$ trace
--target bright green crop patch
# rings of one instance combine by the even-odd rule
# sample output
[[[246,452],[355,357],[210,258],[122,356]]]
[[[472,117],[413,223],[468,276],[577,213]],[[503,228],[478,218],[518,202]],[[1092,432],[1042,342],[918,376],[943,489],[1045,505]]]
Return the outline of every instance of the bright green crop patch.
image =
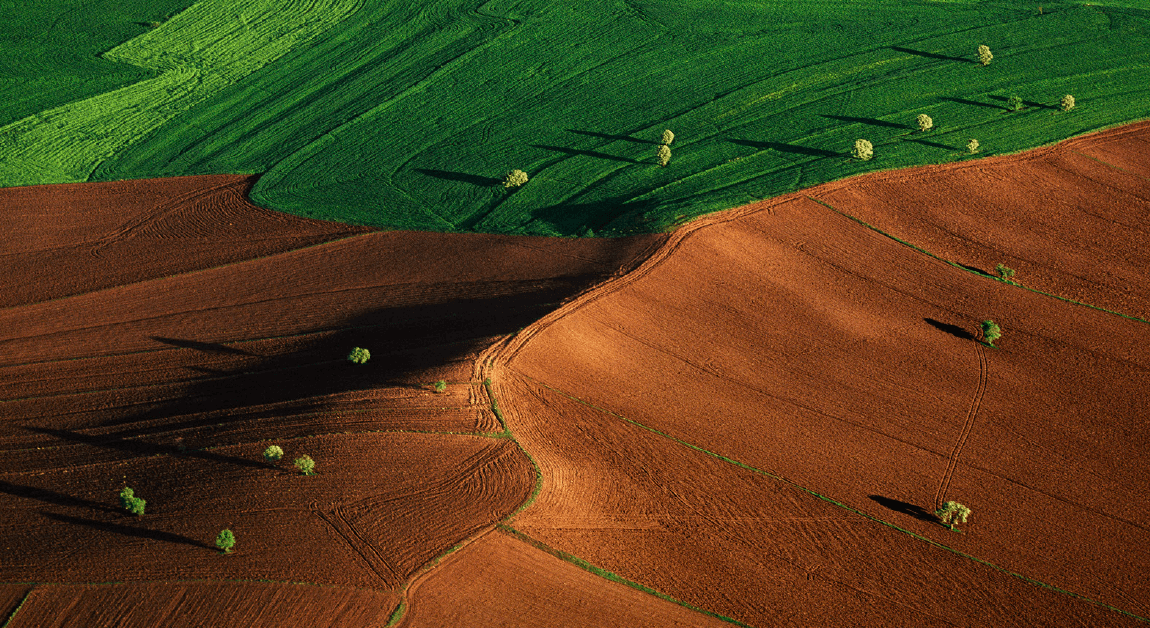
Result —
[[[253,0],[244,8],[202,0],[180,30],[160,28],[117,48],[110,56],[167,72],[192,72],[221,80],[175,107],[153,88],[139,93],[131,106],[164,108],[166,117],[133,123],[131,140],[107,140],[68,175],[112,179],[220,172],[265,172],[252,195],[263,205],[303,215],[393,228],[565,235],[615,235],[660,230],[690,217],[870,170],[967,159],[966,142],[977,138],[982,156],[1023,150],[1099,128],[1150,116],[1150,65],[1144,62],[1150,38],[1150,12],[1127,0],[1124,8],[1055,3],[996,2],[882,1],[586,0],[576,3],[541,0],[437,0],[421,3],[362,2],[331,19],[322,10],[285,21],[323,20],[304,37],[282,41],[265,54],[256,43],[280,31],[272,28],[245,40],[234,25],[273,20],[297,4]],[[22,172],[40,172],[23,152],[14,167],[0,168],[0,184],[13,184]],[[668,167],[657,166],[654,153],[663,128],[675,131]],[[498,182],[511,168],[527,171],[530,182],[510,193]],[[862,163],[848,156],[859,137],[873,142],[875,158]],[[978,44],[989,45],[995,60],[985,68],[973,61]],[[935,128],[923,134],[914,125],[920,112],[932,116]],[[1056,109],[1060,96],[1074,94],[1078,107],[1065,113]],[[1007,97],[1022,97],[1024,109],[1008,112]],[[26,151],[50,141],[30,135]],[[62,145],[41,154],[62,155]]]

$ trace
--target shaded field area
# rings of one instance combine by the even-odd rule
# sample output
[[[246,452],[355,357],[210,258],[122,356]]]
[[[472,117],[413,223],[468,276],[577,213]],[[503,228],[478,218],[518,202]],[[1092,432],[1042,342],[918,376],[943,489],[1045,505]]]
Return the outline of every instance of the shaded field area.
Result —
[[[850,199],[882,220],[916,205],[885,193],[865,196],[895,175],[882,174],[810,190],[702,219],[685,227],[639,269],[545,318],[487,356],[509,428],[537,460],[545,482],[536,502],[506,524],[549,546],[683,601],[753,625],[945,625],[957,619],[979,625],[1137,625],[1150,616],[1150,589],[1139,568],[1150,560],[1142,496],[1150,486],[1145,393],[1150,371],[1150,325],[1021,288],[928,256],[811,199]],[[1079,235],[1099,249],[1097,272],[1117,275],[1138,265],[1144,252],[1123,249],[1142,236],[1138,224],[1116,219],[1105,227],[1121,235],[1109,241],[1078,217],[1115,198],[1132,200],[1131,220],[1144,219],[1145,180],[1125,173],[1064,168],[1064,176],[1086,194],[1046,217],[1049,242],[1021,240],[1055,277],[1064,272],[1057,257]],[[996,181],[1001,200],[1025,198],[1030,175],[1066,152],[1061,148],[978,173]],[[900,180],[906,190],[932,189],[934,207],[953,207],[961,202],[947,195],[955,170],[924,169]],[[1097,144],[1135,166],[1141,130],[1098,136]],[[943,527],[931,513],[946,500],[961,501],[975,513],[959,534]],[[1004,334],[993,348],[981,342],[980,321],[999,322]],[[992,248],[996,233],[972,230],[969,240]],[[1136,281],[1130,303],[1146,309]],[[1093,143],[1085,139],[1071,148],[1092,155]],[[1103,283],[1090,293],[1098,301],[1110,296]],[[955,188],[979,196],[977,182]],[[1053,190],[1069,188],[1051,174]],[[1011,239],[1001,249],[1023,250]]]
[[[244,201],[245,178],[224,175],[159,182],[149,192],[144,182],[25,188],[6,198],[0,217],[18,250],[38,258],[33,283],[3,290],[0,329],[0,488],[6,525],[0,535],[0,579],[11,583],[3,594],[10,612],[33,586],[13,625],[33,625],[60,612],[77,626],[166,624],[172,616],[193,625],[275,620],[258,609],[283,601],[282,614],[302,605],[333,623],[340,617],[357,626],[391,616],[405,583],[425,565],[457,544],[490,529],[527,499],[536,481],[532,464],[501,426],[473,363],[481,351],[602,279],[629,268],[664,239],[582,240],[375,232],[274,214]],[[148,504],[141,518],[120,508],[116,495],[126,485]],[[223,557],[213,543],[225,527],[236,534],[235,552]],[[317,476],[302,476],[291,465],[303,454],[315,459]],[[344,357],[354,346],[369,348],[372,360],[357,366]],[[265,461],[261,452],[273,442],[286,451],[280,462]],[[129,612],[101,606],[144,599]],[[94,242],[110,241],[105,256],[89,254]],[[114,581],[141,584],[92,588],[80,586]],[[227,215],[227,228],[204,218]]]
[[[298,215],[399,229],[576,236],[662,232],[697,216],[869,171],[968,160],[967,141],[977,137],[983,155],[1011,153],[1150,116],[1150,72],[1143,55],[1150,38],[1150,12],[1143,8],[1054,0],[1040,6],[1006,0],[947,2],[587,0],[578,7],[537,0],[439,0],[411,5],[343,0],[201,0],[186,8],[172,0],[150,10],[95,1],[60,13],[18,0],[11,16],[12,65],[16,96],[0,100],[0,186],[230,173],[265,173],[251,192],[259,204]],[[665,128],[676,133],[669,167],[656,166],[656,146]],[[531,175],[526,186],[510,193],[497,183],[513,167]],[[874,160],[851,160],[850,147],[861,137],[874,143]],[[978,45],[989,45],[995,60],[984,68],[974,60]],[[933,117],[934,129],[920,133],[914,122],[919,113]],[[1074,94],[1078,107],[1063,113],[1058,103],[1065,94]],[[59,31],[81,30],[71,44]],[[1015,95],[1024,103],[1017,111],[1007,105]],[[49,54],[33,53],[42,39]]]

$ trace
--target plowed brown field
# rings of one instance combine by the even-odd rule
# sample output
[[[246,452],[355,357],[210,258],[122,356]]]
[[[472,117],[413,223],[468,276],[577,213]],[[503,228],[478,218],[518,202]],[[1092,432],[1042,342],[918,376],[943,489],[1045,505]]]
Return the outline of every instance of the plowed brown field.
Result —
[[[861,177],[702,219],[682,229],[643,266],[540,321],[488,357],[509,427],[541,466],[544,483],[539,499],[509,524],[533,538],[684,601],[754,625],[1130,625],[1150,616],[1150,542],[1144,495],[1150,490],[1150,409],[1150,325],[1002,283],[927,256],[807,198],[839,206],[848,198],[876,213],[866,219],[891,232],[883,217],[930,225],[897,197],[880,206],[861,193],[902,173]],[[1127,200],[1126,217],[1107,226],[1122,237],[1097,239],[1099,272],[1138,274],[1146,287],[1145,247],[1132,252],[1147,216],[1146,179],[1113,169],[1075,180],[1075,190],[1105,179],[1092,193]],[[971,165],[920,170],[899,189],[932,190],[937,207],[965,206],[946,182]],[[1065,207],[1048,228],[1061,239],[1028,241],[1035,259],[1052,260],[1079,235],[1077,214]],[[1094,136],[1132,171],[1150,126]],[[999,159],[997,199],[1024,185],[1042,158]],[[944,500],[960,500],[975,513],[959,534],[939,525],[931,513]],[[975,340],[984,319],[995,319],[1005,332],[996,349]],[[1150,307],[1150,300],[1135,290],[1126,310]],[[1074,141],[1074,150],[1090,154],[1090,138]],[[979,183],[973,179],[956,189],[975,195]],[[896,235],[931,250],[932,244],[896,231]],[[1110,294],[1101,281],[1092,303]]]
[[[0,199],[4,254],[11,269],[0,288],[0,479],[6,525],[0,528],[0,576],[7,612],[14,610],[30,587],[35,587],[11,625],[271,625],[285,619],[310,625],[380,625],[394,611],[400,591],[417,571],[448,549],[491,528],[527,499],[536,481],[533,466],[495,417],[474,360],[490,343],[532,322],[580,291],[632,265],[665,236],[610,241],[376,232],[273,214],[244,201],[247,177],[193,177],[174,180],[8,189]],[[148,503],[143,518],[120,509],[116,495],[125,484]],[[235,552],[225,557],[214,548],[215,536],[226,527],[236,535]],[[305,453],[317,461],[317,476],[303,477],[289,461]],[[361,366],[344,359],[352,346],[368,347],[373,359]],[[272,442],[284,447],[285,460],[271,465],[260,454]],[[431,390],[436,380],[446,380],[444,393]],[[111,580],[127,585],[88,587]]]

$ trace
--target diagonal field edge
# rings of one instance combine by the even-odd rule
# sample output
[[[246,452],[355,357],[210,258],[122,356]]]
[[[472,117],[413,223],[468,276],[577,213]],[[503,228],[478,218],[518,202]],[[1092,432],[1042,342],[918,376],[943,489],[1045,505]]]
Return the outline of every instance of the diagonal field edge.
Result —
[[[963,271],[997,281],[1041,295],[1060,300],[1075,305],[1081,306],[1150,325],[1150,321],[1134,316],[1111,310],[1039,290],[971,269],[941,257],[916,245],[901,239],[887,232],[856,217],[846,213],[821,200],[808,196],[804,196],[809,200],[823,206],[839,215],[849,219],[881,235],[897,242],[925,255]]]
[[[715,453],[669,434],[588,402],[522,373],[516,372],[521,376],[555,393],[600,412],[617,418],[681,445],[744,469],[779,481],[817,498],[941,549],[968,559],[1024,581],[1127,616],[1143,622],[1150,623],[1150,619],[1073,592],[1040,581],[997,565],[986,560],[960,551],[852,507],[781,476],[762,470],[721,454]]]
[[[542,542],[506,524],[498,524],[497,529],[533,547],[600,577],[629,587],[696,612],[745,628],[754,628],[754,627],[729,617],[697,607],[656,590],[622,577],[608,570],[599,567],[585,560],[573,555],[551,547]]]

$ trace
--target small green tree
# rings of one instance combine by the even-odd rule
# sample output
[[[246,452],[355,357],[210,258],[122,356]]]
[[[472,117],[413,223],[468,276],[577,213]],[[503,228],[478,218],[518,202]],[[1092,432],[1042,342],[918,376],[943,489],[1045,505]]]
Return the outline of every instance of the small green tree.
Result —
[[[215,543],[222,553],[226,554],[231,552],[232,548],[235,544],[235,538],[233,532],[229,529],[223,529],[217,536]]]
[[[1007,100],[1007,106],[1009,110],[1013,111],[1017,111],[1021,109],[1023,105],[1023,101],[1022,98],[1016,95],[1011,95]]]
[[[447,387],[446,381],[442,380],[438,380],[434,385],[434,389],[436,393],[441,393],[445,391]]]
[[[662,134],[661,143],[669,146],[673,142],[675,135],[672,131],[668,130],[664,130]]]
[[[528,174],[521,170],[515,169],[507,173],[502,184],[505,189],[515,189],[527,183],[529,179]]]
[[[988,319],[981,324],[983,335],[986,342],[989,346],[994,347],[994,342],[1002,336],[1001,327],[992,320]]]
[[[658,163],[661,167],[666,167],[669,163],[671,159],[671,149],[665,144],[661,144],[657,150],[656,155]]]
[[[976,154],[979,150],[979,143],[977,139],[971,138],[967,144],[967,148],[970,154]]]
[[[123,508],[129,509],[132,499],[134,499],[134,491],[132,488],[125,486],[119,494],[120,503]]]
[[[948,501],[934,513],[940,520],[952,530],[955,530],[955,524],[960,523],[965,523],[971,512],[969,508],[955,501]]]
[[[146,505],[146,500],[135,496],[134,490],[129,487],[124,487],[121,491],[119,495],[120,502],[123,508],[135,515],[140,516],[144,516]]]
[[[856,139],[852,152],[853,157],[860,160],[870,160],[873,156],[873,146],[870,141],[863,139]]]
[[[278,462],[282,457],[284,453],[282,448],[277,445],[270,445],[264,450],[263,455],[266,462],[273,463]]]
[[[307,476],[314,475],[315,462],[309,455],[304,455],[295,459],[293,465],[299,470],[301,474]]]
[[[370,353],[367,349],[359,347],[355,347],[348,353],[347,357],[348,361],[357,364],[365,364],[370,358]]]
[[[1001,263],[997,264],[995,269],[1001,278],[1005,280],[1010,281],[1015,274],[1015,271]]]
[[[988,46],[984,45],[979,45],[977,49],[977,58],[979,63],[983,66],[988,66],[992,60],[993,56]]]
[[[1073,109],[1076,106],[1075,99],[1072,95],[1067,94],[1063,96],[1060,100],[1060,107],[1063,112],[1067,112]]]
[[[918,114],[916,121],[920,131],[925,132],[929,130],[933,127],[933,121],[931,117],[925,114]]]

